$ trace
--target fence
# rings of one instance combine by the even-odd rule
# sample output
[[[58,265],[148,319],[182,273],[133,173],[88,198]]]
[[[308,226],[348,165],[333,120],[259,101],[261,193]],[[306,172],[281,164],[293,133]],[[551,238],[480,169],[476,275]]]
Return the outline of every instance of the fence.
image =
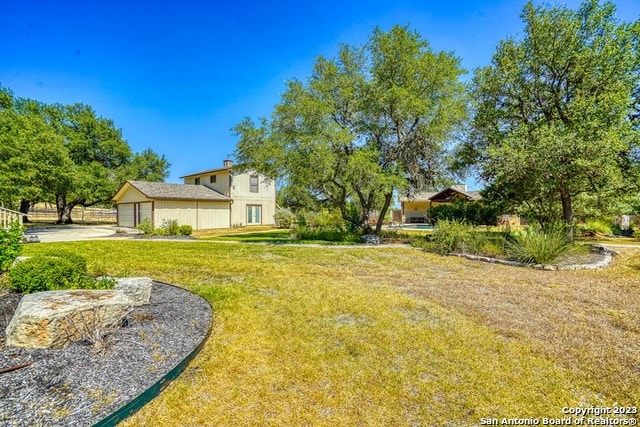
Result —
[[[82,206],[77,206],[72,210],[71,217],[74,222],[102,222],[115,223],[117,219],[116,209],[98,208],[86,208]],[[52,204],[46,203],[41,203],[34,206],[29,209],[28,217],[30,221],[55,222],[58,218],[57,210]]]
[[[4,208],[0,206],[0,226],[5,229],[8,228],[10,222],[17,220],[22,226],[22,214],[19,212]]]

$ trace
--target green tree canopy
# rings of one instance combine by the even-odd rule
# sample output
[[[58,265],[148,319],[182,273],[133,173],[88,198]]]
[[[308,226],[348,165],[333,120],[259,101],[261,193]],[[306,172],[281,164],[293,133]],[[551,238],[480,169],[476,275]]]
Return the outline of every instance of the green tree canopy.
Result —
[[[127,179],[142,179],[160,182],[165,179],[169,165],[165,158],[148,149],[138,154],[133,152],[111,120],[99,117],[91,107],[82,104],[66,105],[49,105],[27,99],[15,98],[9,90],[0,88],[0,174],[0,196],[3,203],[12,205],[20,201],[21,209],[25,214],[29,204],[40,201],[52,201],[56,203],[59,223],[71,223],[71,210],[77,205],[86,206],[109,202],[120,184]]]
[[[433,52],[427,42],[406,27],[395,26],[388,33],[376,29],[365,46],[342,45],[336,59],[317,58],[312,75],[306,83],[296,80],[290,81],[280,103],[276,105],[270,120],[261,119],[258,126],[247,118],[234,128],[239,140],[235,155],[242,166],[286,183],[288,195],[301,202],[339,207],[345,220],[356,226],[367,228],[366,221],[372,211],[379,210],[378,232],[395,191],[410,192],[443,177],[442,158],[452,133],[465,117],[464,88],[458,77],[463,73],[459,60],[451,53]]]
[[[509,194],[516,202],[529,203],[539,220],[547,221],[560,217],[568,223],[574,222],[574,201],[580,194],[596,195],[601,198],[616,197],[622,192],[637,192],[638,136],[632,118],[637,112],[637,91],[640,84],[640,20],[633,23],[621,23],[616,20],[614,4],[588,0],[575,11],[564,7],[536,7],[530,2],[525,5],[521,16],[526,25],[523,39],[510,38],[499,43],[490,66],[476,70],[472,88],[475,110],[470,137],[458,153],[466,163],[476,165],[482,178],[497,190],[493,194]]]

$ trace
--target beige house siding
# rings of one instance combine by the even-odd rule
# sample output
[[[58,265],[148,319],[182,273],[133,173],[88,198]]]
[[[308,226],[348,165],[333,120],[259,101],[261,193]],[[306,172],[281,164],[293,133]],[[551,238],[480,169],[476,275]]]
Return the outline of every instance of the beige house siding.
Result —
[[[410,221],[410,218],[426,218],[426,212],[430,207],[430,202],[402,202],[402,209],[404,217],[404,222]]]
[[[142,202],[146,202],[151,201],[144,194],[135,188],[129,187],[122,195],[118,200],[119,204],[127,203]]]
[[[196,178],[200,178],[200,184],[212,189],[228,197],[230,196],[230,176],[228,170],[224,170],[216,173],[212,173],[204,174],[196,176],[189,177],[184,179],[184,184],[195,185]],[[211,176],[215,176],[215,182],[211,184]]]
[[[253,194],[250,190],[250,173],[234,175],[231,190],[231,196],[234,201],[231,207],[231,225],[248,225],[247,220],[247,206],[261,206],[261,219],[260,224],[265,225],[274,225],[275,206],[276,196],[275,183],[266,179],[260,175],[258,179],[258,192]]]
[[[184,184],[196,185],[196,179],[199,179],[199,184],[210,188],[233,199],[233,203],[231,204],[230,225],[259,225],[257,224],[248,224],[248,206],[260,206],[260,225],[275,225],[274,217],[276,208],[276,194],[275,183],[266,179],[259,175],[258,182],[258,193],[250,192],[250,177],[255,174],[250,173],[230,174],[229,168],[215,171],[189,176],[184,178]],[[211,183],[210,176],[216,175],[215,183]]]
[[[230,228],[229,217],[229,202],[191,201],[181,201],[159,200],[155,202],[154,211],[154,222],[156,226],[161,226],[164,221],[171,220],[177,220],[179,225],[189,225],[196,229],[225,228]]]

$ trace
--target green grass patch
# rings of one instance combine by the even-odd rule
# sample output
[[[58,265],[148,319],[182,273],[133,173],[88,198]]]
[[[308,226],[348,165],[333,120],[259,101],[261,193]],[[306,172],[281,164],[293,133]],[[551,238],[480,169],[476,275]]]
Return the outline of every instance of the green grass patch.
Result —
[[[202,237],[203,240],[210,240],[233,241],[255,243],[287,243],[292,241],[289,237],[291,233],[287,230],[278,230],[272,231],[251,233],[233,234],[216,236],[206,237]]]

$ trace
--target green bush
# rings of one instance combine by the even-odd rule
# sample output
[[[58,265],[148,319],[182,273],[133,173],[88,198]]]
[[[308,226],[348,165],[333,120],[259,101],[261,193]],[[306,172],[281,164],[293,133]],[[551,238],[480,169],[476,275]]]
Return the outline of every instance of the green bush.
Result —
[[[41,256],[35,256],[19,263],[8,272],[9,285],[13,290],[24,293],[62,289],[67,289],[75,287],[78,282],[81,282],[84,275],[73,263],[66,259],[53,257]]]
[[[22,252],[22,243],[23,229],[18,221],[11,221],[7,230],[0,227],[0,271],[7,271],[11,266],[13,262]]]
[[[544,230],[536,229],[531,227],[515,234],[514,239],[507,243],[507,252],[513,258],[521,262],[532,264],[547,264],[555,262],[557,258],[571,248],[572,244],[565,227],[557,226]]]
[[[139,223],[135,228],[143,232],[143,234],[148,235],[153,235],[155,230],[154,228],[154,224],[150,218],[145,218],[144,220]]]
[[[434,233],[431,235],[429,240],[434,250],[441,254],[458,251],[463,251],[469,247],[469,243],[473,237],[473,228],[469,225],[463,222],[455,220],[441,220],[437,222]]]
[[[178,234],[182,236],[189,236],[192,234],[193,230],[192,226],[188,225],[180,225],[178,228]]]
[[[296,225],[311,228],[332,228],[342,230],[346,229],[345,223],[339,210],[333,210],[323,209],[318,212],[299,212],[296,217]]]
[[[87,274],[87,262],[85,258],[73,252],[65,250],[50,250],[40,254],[40,256],[65,259],[73,265],[75,270],[79,271],[83,274]]]
[[[579,233],[584,236],[595,235],[609,235],[613,234],[613,230],[612,226],[609,222],[601,220],[589,220],[584,223],[580,224],[579,223],[576,227]]]
[[[9,270],[7,274],[9,287],[17,292],[28,293],[53,290],[74,289],[112,289],[115,285],[115,279],[94,279],[86,274],[86,260],[82,257],[66,251],[60,251],[50,255],[40,255],[29,258],[19,263]]]
[[[344,230],[340,230],[336,228],[330,228],[318,227],[312,228],[304,226],[298,226],[292,229],[292,237],[297,240],[318,241],[341,242],[358,242],[359,238],[357,234]]]
[[[164,220],[161,226],[161,229],[163,229],[165,233],[165,235],[169,236],[173,236],[178,235],[179,229],[178,221],[176,220]]]
[[[426,212],[430,223],[434,224],[442,220],[447,220],[451,221],[455,220],[473,225],[496,225],[498,217],[501,211],[499,207],[487,203],[483,201],[468,201],[464,199],[456,199],[452,204],[444,204],[433,207]]]
[[[274,220],[277,226],[281,228],[286,228],[287,230],[289,227],[290,229],[295,217],[291,210],[284,208],[280,208],[282,209],[278,209],[274,215]]]

